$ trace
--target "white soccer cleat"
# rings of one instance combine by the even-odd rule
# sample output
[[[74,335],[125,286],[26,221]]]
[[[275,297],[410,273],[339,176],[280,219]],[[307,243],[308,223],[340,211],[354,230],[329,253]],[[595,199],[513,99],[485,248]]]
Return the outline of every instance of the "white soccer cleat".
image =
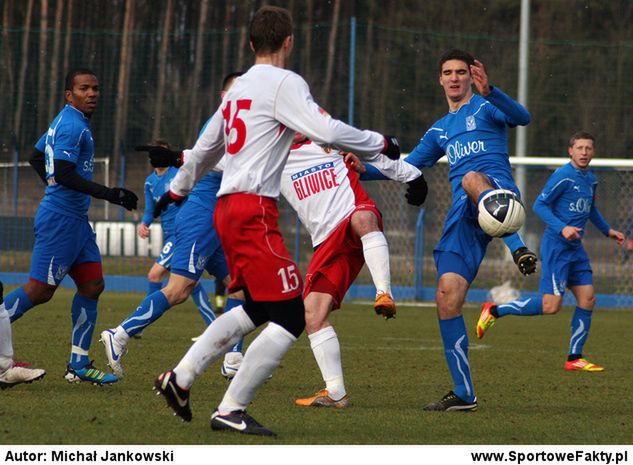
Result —
[[[104,345],[106,356],[108,360],[108,365],[113,371],[117,377],[122,378],[123,376],[123,368],[121,362],[121,360],[127,352],[127,348],[119,343],[114,336],[117,331],[114,329],[103,331],[100,336],[100,340]]]
[[[230,380],[235,376],[241,365],[243,358],[242,352],[228,352],[225,356],[225,358],[220,368],[221,374],[224,377],[228,380]]]
[[[42,369],[36,369],[19,366],[13,366],[0,373],[0,389],[3,390],[22,383],[30,383],[36,380],[38,380],[44,377],[46,373],[46,371]]]

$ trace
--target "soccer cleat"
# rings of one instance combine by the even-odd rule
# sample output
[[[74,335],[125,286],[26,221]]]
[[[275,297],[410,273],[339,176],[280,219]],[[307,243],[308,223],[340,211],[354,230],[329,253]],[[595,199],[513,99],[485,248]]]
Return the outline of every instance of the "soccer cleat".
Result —
[[[168,371],[159,375],[154,384],[154,390],[157,391],[157,395],[162,394],[165,398],[168,405],[174,412],[174,415],[178,416],[184,421],[190,422],[192,419],[192,414],[189,403],[190,390],[179,388],[176,382],[176,374],[172,371]]]
[[[491,312],[492,308],[496,307],[495,303],[490,302],[486,302],[482,305],[482,309],[476,326],[476,334],[479,339],[483,338],[485,333],[489,328],[493,326],[496,320],[495,316]]]
[[[127,348],[119,343],[114,337],[116,330],[111,329],[101,332],[100,339],[99,341],[103,343],[108,361],[108,365],[119,378],[123,377],[123,368],[120,361],[127,352]]]
[[[67,370],[64,377],[68,382],[72,383],[89,382],[95,385],[106,385],[115,383],[119,380],[117,376],[103,371],[94,367],[92,360],[88,365],[80,369],[73,368],[69,365],[67,366]]]
[[[266,436],[277,436],[276,433],[264,427],[260,424],[243,410],[233,411],[227,414],[221,415],[218,410],[217,410],[212,413],[210,424],[212,430],[221,431],[232,431],[244,434]]]
[[[422,410],[429,411],[469,411],[477,411],[477,402],[476,398],[470,403],[465,401],[459,397],[452,391],[451,391],[443,397],[440,401],[426,405]]]
[[[28,368],[21,366],[16,366],[15,364],[3,372],[0,373],[0,391],[22,383],[31,383],[36,380],[42,379],[46,374],[45,370]]]
[[[564,367],[565,370],[570,371],[578,371],[599,372],[604,371],[604,367],[594,364],[590,362],[584,358],[580,358],[572,361],[566,361]]]
[[[303,407],[330,407],[340,409],[347,408],[350,404],[349,396],[347,395],[338,400],[335,400],[330,397],[327,389],[323,389],[315,394],[314,396],[295,400],[295,405]]]
[[[382,292],[377,294],[374,305],[374,309],[377,315],[382,315],[386,319],[395,318],[396,312],[396,306],[394,301],[390,293]]]
[[[537,265],[536,265],[538,260],[536,254],[532,252],[526,247],[521,247],[512,253],[513,259],[519,270],[522,274],[526,276],[531,274],[535,272]]]
[[[225,355],[224,360],[220,367],[221,375],[229,381],[234,378],[241,365],[243,358],[242,354],[239,352],[230,352]],[[238,355],[234,355],[232,354],[240,354]],[[231,355],[229,358],[229,353]]]
[[[214,309],[214,313],[219,314],[223,313],[226,302],[226,297],[222,295],[216,295],[214,300],[214,304],[215,308]]]

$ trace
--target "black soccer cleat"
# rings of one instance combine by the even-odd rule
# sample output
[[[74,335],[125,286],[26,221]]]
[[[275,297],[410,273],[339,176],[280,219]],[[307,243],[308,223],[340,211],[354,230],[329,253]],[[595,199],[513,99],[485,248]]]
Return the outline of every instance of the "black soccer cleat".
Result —
[[[154,389],[157,395],[163,394],[169,407],[173,410],[175,415],[179,416],[184,421],[190,422],[192,419],[192,414],[189,403],[189,399],[190,391],[179,387],[176,382],[176,374],[172,371],[167,371],[158,376],[154,383]]]
[[[453,391],[449,391],[439,402],[431,403],[423,407],[423,410],[428,411],[442,411],[446,412],[451,411],[463,411],[465,412],[477,410],[477,402],[476,397],[473,402],[469,403],[457,396]]]
[[[532,252],[526,247],[521,247],[513,252],[513,259],[519,270],[522,274],[526,276],[531,274],[536,271],[536,265],[538,260],[536,254]]]
[[[212,414],[210,424],[212,430],[221,431],[232,431],[244,434],[276,437],[276,433],[264,427],[260,424],[243,410],[234,411],[224,415],[220,415],[219,411],[215,410]]]

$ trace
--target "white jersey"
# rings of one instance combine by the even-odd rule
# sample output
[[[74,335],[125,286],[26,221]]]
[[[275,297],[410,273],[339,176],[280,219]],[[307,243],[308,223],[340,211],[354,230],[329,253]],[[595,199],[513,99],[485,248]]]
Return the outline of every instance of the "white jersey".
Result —
[[[297,213],[302,223],[308,229],[314,248],[325,240],[338,226],[346,218],[352,213],[358,204],[375,204],[360,185],[357,173],[349,171],[341,154],[335,150],[326,150],[315,143],[308,141],[307,143],[292,147],[281,177],[281,193]]]
[[[299,131],[308,137],[323,144],[330,144],[355,153],[362,157],[373,156],[384,149],[384,139],[381,134],[367,130],[361,131],[332,118],[321,110],[312,98],[307,83],[298,75],[288,70],[265,64],[256,64],[236,80],[223,99],[222,103],[197,141],[193,149],[184,151],[184,163],[172,183],[172,192],[178,195],[186,195],[198,179],[212,169],[220,158],[227,153],[223,179],[218,196],[240,192],[275,198],[279,197],[281,172],[286,161],[295,131]]]

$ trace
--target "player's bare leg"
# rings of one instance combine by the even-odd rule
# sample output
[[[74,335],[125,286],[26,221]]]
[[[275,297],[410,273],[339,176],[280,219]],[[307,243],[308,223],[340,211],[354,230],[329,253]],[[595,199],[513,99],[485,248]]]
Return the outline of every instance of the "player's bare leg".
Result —
[[[311,292],[304,298],[306,325],[306,329],[312,350],[325,383],[325,389],[321,390],[311,397],[298,399],[294,402],[297,406],[312,407],[325,407],[344,408],[349,405],[349,398],[346,394],[343,375],[340,346],[336,332],[328,320],[328,316],[334,306],[333,298],[329,294],[318,292]]]
[[[470,171],[463,176],[461,184],[471,201],[476,205],[482,192],[493,189],[487,176],[482,173],[474,171]]]
[[[396,306],[391,293],[391,282],[388,244],[382,231],[380,230],[378,220],[375,214],[371,211],[358,210],[352,214],[351,221],[351,225],[353,230],[361,239],[363,246],[363,254],[368,268],[377,291],[374,307],[377,314],[384,316],[385,319],[393,318],[396,313]]]

